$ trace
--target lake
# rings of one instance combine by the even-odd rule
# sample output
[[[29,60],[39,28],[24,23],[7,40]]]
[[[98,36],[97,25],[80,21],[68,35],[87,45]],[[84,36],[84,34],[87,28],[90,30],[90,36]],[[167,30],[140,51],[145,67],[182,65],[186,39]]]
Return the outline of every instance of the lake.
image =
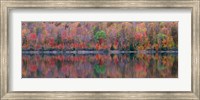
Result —
[[[35,53],[37,54],[23,54],[22,57],[22,78],[178,78],[178,53],[148,53],[150,54],[144,53],[134,53],[112,54],[58,54],[39,54]]]

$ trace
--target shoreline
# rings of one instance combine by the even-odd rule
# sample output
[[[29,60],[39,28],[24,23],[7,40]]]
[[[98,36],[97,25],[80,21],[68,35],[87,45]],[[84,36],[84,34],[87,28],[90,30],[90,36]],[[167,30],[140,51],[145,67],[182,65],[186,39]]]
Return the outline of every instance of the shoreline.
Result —
[[[24,51],[23,49],[22,54],[124,54],[139,53],[149,54],[160,53],[167,53],[178,54],[178,51],[169,50],[167,51],[155,51],[153,50],[149,51],[145,50],[139,51],[123,51],[117,50],[103,51],[104,50],[100,51],[88,51],[84,50],[70,51],[38,51],[40,50],[36,51]]]

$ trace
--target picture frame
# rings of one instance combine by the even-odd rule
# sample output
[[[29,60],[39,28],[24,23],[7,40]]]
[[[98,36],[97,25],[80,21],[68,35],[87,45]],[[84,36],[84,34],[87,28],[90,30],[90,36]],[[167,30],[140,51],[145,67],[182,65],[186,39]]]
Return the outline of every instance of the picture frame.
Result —
[[[195,99],[200,100],[200,93],[199,88],[200,82],[200,64],[199,66],[200,58],[199,60],[200,52],[200,43],[199,39],[200,35],[199,27],[200,17],[200,0],[177,0],[173,1],[163,0],[154,1],[148,0],[149,1],[144,0],[134,1],[136,0],[127,1],[115,0],[117,1],[91,0],[81,1],[73,0],[69,0],[65,1],[61,0],[54,1],[50,0],[39,0],[41,1],[35,0],[1,0],[0,4],[1,6],[1,18],[0,22],[1,22],[0,44],[0,48],[1,54],[0,52],[1,81],[1,99],[59,99]],[[20,8],[40,8],[44,9],[69,8],[92,8],[96,9],[103,8],[137,8],[141,9],[162,8],[191,8],[192,10],[192,48],[191,47],[192,55],[191,53],[192,61],[192,76],[192,83],[191,90],[193,90],[189,92],[177,91],[172,92],[156,91],[149,92],[142,91],[144,92],[133,91],[135,92],[129,91],[112,92],[110,91],[86,91],[82,92],[78,91],[74,92],[73,91],[59,92],[58,91],[54,92],[42,91],[38,92],[34,91],[29,91],[17,92],[9,91],[9,76],[10,72],[8,66],[10,65],[9,60],[9,33],[10,29],[8,24],[9,22],[9,11],[13,9],[17,9]]]

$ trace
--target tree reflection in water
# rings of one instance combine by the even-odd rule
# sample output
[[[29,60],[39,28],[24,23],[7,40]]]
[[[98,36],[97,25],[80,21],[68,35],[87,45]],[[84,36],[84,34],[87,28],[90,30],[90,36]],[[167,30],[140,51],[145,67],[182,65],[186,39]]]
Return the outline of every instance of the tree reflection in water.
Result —
[[[178,55],[176,54],[145,54],[140,53],[136,54],[114,54],[108,55],[104,54],[88,55],[71,55],[73,54],[67,55],[24,55],[23,53],[22,60],[22,77],[25,78],[177,78],[178,76]]]

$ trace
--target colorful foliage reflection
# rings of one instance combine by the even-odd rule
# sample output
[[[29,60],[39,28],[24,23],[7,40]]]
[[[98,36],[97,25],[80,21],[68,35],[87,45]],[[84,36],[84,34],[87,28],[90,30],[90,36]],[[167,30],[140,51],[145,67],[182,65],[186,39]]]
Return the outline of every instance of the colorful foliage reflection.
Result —
[[[178,76],[178,60],[177,55],[171,54],[164,54],[160,55],[156,54],[152,55],[153,54],[131,54],[109,55],[102,55],[98,54],[96,55],[42,55],[44,56],[38,55],[23,55],[22,61],[23,61],[22,73],[22,77],[25,78],[174,78]]]

